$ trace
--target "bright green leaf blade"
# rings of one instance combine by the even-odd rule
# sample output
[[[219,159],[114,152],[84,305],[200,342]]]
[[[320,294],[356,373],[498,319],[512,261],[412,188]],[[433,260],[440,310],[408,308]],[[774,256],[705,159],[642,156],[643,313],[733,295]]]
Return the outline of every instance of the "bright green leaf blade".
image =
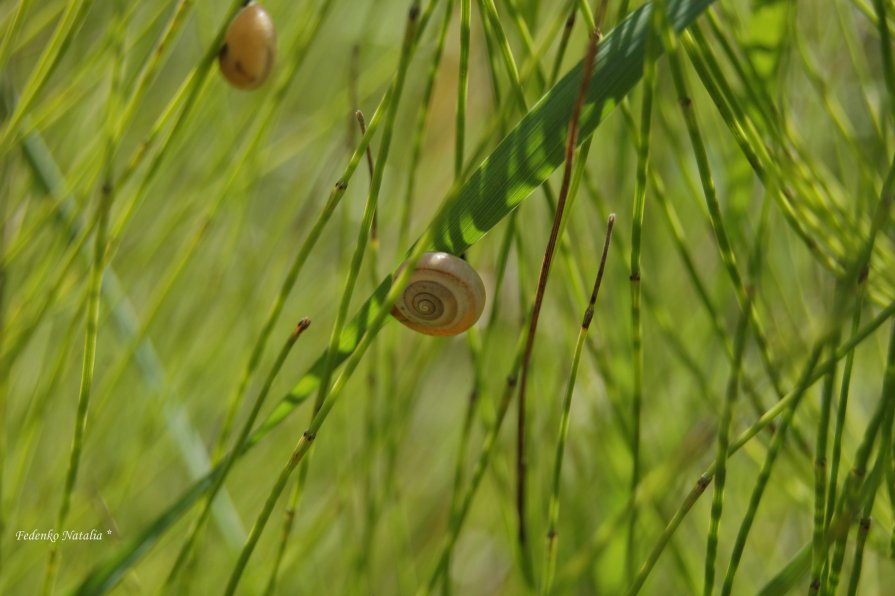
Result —
[[[580,61],[529,112],[471,175],[457,192],[449,197],[430,225],[434,249],[458,254],[479,240],[546,180],[562,163],[570,113],[580,83],[582,66]],[[646,4],[632,14],[604,38],[581,117],[578,141],[582,142],[592,134],[600,123],[631,90],[641,77],[652,4]],[[195,484],[173,505],[111,559],[93,570],[76,590],[76,594],[99,594],[107,592],[191,506],[210,484],[216,469]],[[323,361],[320,357],[253,435],[245,450],[258,442],[300,405],[317,388]],[[388,275],[343,331],[335,365],[340,364],[352,353],[380,309],[392,281]],[[669,20],[678,32],[689,26],[714,0],[673,0],[668,2]]]

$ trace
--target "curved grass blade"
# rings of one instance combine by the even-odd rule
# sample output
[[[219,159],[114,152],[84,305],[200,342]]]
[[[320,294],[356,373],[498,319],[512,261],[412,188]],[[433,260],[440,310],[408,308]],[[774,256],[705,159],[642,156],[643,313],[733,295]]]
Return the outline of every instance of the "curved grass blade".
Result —
[[[580,62],[548,92],[531,109],[460,187],[452,191],[426,231],[432,249],[458,254],[479,240],[547,180],[563,161],[568,122],[582,74]],[[648,3],[634,12],[602,40],[600,53],[581,113],[579,145],[587,139],[641,78],[652,5]],[[94,569],[75,591],[80,594],[103,593],[111,588],[190,507],[210,484],[216,469],[189,489],[177,502],[112,558]],[[246,450],[266,436],[318,388],[325,360],[321,357],[290,391],[242,449]],[[390,274],[373,293],[343,331],[333,365],[338,366],[351,354],[380,310],[393,279]],[[676,31],[681,31],[692,23],[715,0],[673,0],[668,2],[668,20]]]

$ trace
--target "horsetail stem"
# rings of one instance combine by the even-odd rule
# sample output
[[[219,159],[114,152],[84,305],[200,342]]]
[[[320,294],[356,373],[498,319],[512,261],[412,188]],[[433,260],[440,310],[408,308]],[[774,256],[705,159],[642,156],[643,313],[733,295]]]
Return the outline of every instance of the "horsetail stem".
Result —
[[[111,125],[107,124],[106,133],[106,161],[103,182],[98,194],[98,202],[95,215],[97,232],[95,237],[93,260],[89,279],[85,329],[84,351],[73,436],[61,502],[56,518],[56,527],[61,529],[65,527],[70,510],[72,495],[78,478],[87,424],[87,417],[92,392],[100,318],[100,294],[105,266],[109,217],[113,199],[113,186],[115,182],[114,160],[115,132]],[[116,21],[112,31],[116,46],[116,52],[113,57],[111,82],[107,102],[107,123],[113,122],[119,108],[119,97],[124,58],[123,51],[126,24],[123,20],[123,2],[118,0],[115,5]],[[42,589],[44,595],[53,594],[59,563],[58,543],[54,540],[49,550]]]
[[[351,296],[362,262],[382,181],[383,169],[388,157],[391,138],[405,76],[411,57],[420,14],[420,0],[414,0],[409,10],[400,59],[394,87],[394,100],[388,107],[385,126],[368,199],[358,236],[357,244],[334,327],[317,397],[314,406],[314,414],[309,429],[303,434],[273,487],[244,546],[227,584],[226,593],[231,594],[235,591],[249,558],[291,473],[307,452],[319,429],[338,397],[345,381],[351,374],[390,310],[383,307],[376,320],[346,363],[341,375],[330,390],[329,383],[343,325],[346,318]],[[397,297],[397,290],[403,288],[412,272],[413,267],[407,267],[398,278],[389,294],[392,304]],[[424,243],[419,243],[414,253],[417,260],[423,251]]]
[[[571,403],[583,346],[593,318],[595,305],[602,281],[615,218],[615,214],[610,214],[598,271],[591,296],[584,314],[573,356],[571,369],[563,403],[559,433],[554,462],[552,488],[548,510],[548,524],[544,572],[540,594],[550,594],[555,572],[557,553],[560,484],[563,460],[570,422]]]
[[[224,483],[237,458],[238,446],[243,444],[250,434],[255,422],[268,395],[274,381],[284,364],[291,350],[299,338],[311,324],[310,319],[305,318],[298,323],[285,342],[272,366],[244,423],[236,439],[234,448],[226,458],[222,460],[220,470],[207,494],[204,506],[195,521],[187,539],[183,544],[167,577],[165,583],[166,589],[174,589],[176,579],[180,570],[189,559],[200,531],[210,514],[213,502]]]
[[[602,33],[599,29],[609,0],[602,0],[596,27],[591,33],[584,61],[582,79],[570,119],[567,139],[562,183],[550,235],[543,259],[532,309],[522,361],[519,387],[517,437],[517,486],[516,499],[518,523],[518,532],[517,536],[523,562],[523,569],[530,571],[530,563],[527,540],[526,509],[526,475],[525,436],[525,397],[528,373],[538,321],[555,248],[572,177],[572,168],[577,139],[579,121],[583,104],[597,54]]]
[[[653,4],[650,22],[651,33],[647,39],[644,69],[640,127],[637,136],[637,161],[633,205],[630,265],[631,325],[632,344],[631,359],[633,383],[631,399],[631,424],[632,431],[630,439],[631,467],[629,502],[633,504],[641,474],[641,415],[643,396],[643,362],[641,307],[641,243],[648,173],[650,169],[650,148],[653,98],[656,84],[656,62],[660,50],[657,38],[665,11],[664,0],[658,0]],[[636,547],[637,510],[632,507],[628,522],[626,541],[626,577],[630,581],[634,575]]]

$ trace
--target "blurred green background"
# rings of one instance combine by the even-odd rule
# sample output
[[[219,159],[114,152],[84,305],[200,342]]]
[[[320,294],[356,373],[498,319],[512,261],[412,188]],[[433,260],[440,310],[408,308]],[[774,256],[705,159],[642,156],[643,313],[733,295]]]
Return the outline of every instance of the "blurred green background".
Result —
[[[408,1],[266,0],[278,34],[278,61],[269,83],[253,93],[231,89],[213,66],[190,111],[175,128],[170,119],[126,183],[115,186],[106,287],[114,275],[122,293],[103,295],[86,441],[66,529],[113,531],[97,543],[62,542],[58,590],[67,592],[132,540],[189,486],[215,452],[227,407],[288,268],[360,139],[353,110],[372,116],[397,67]],[[125,105],[172,14],[183,3],[183,20],[120,136],[111,166],[116,181],[170,104],[198,66],[227,22],[228,2],[93,2],[15,130],[2,124],[3,272],[2,330],[4,433],[0,594],[37,594],[43,580],[49,543],[16,541],[15,531],[52,528],[63,492],[81,377],[91,246],[58,211],[63,202],[82,223],[95,218],[106,161],[107,107],[119,33],[124,30],[121,99]],[[806,357],[830,316],[837,279],[866,238],[892,154],[894,120],[873,4],[860,0],[808,3],[738,0],[713,7],[698,22],[746,118],[767,146],[790,156],[782,165],[798,232],[757,176],[685,55],[686,75],[739,270],[755,288],[755,307],[785,390],[794,388]],[[380,334],[318,437],[277,582],[278,593],[411,594],[428,581],[447,532],[457,456],[471,392],[478,387],[461,483],[465,487],[498,403],[535,286],[553,215],[538,191],[517,211],[517,232],[501,288],[495,288],[507,218],[466,253],[486,284],[488,303],[476,335],[484,348],[473,357],[465,337],[429,338],[392,323]],[[529,520],[536,575],[540,566],[563,391],[610,210],[618,217],[596,315],[576,383],[562,482],[556,593],[624,593],[631,580],[625,569],[625,512],[630,508],[632,344],[629,250],[638,138],[618,108],[596,131],[583,183],[567,215],[565,248],[555,261],[538,330],[528,394]],[[647,188],[642,257],[643,333],[642,481],[635,543],[637,569],[702,471],[714,461],[721,406],[731,365],[724,343],[732,341],[740,310],[718,250],[667,60],[658,61],[650,161],[685,236],[678,245],[652,186]],[[437,67],[405,239],[400,235],[419,113],[446,3],[440,0],[421,36],[400,102],[378,208],[380,251],[366,253],[351,312],[394,267],[437,212],[452,183],[459,54],[459,2],[452,2],[444,55]],[[239,427],[282,343],[301,317],[313,319],[274,383],[264,416],[327,346],[369,187],[363,161],[290,293],[236,421]],[[755,593],[812,540],[815,445],[823,383],[815,383],[800,406],[749,536],[734,593]],[[449,585],[460,594],[519,594],[528,590],[516,546],[514,404],[452,557]],[[312,413],[307,402],[236,464],[177,591],[202,594],[221,591],[259,509]],[[9,117],[71,2],[1,0],[0,33],[8,47],[0,57]],[[466,154],[482,143],[489,152],[524,114],[516,108],[497,130],[490,126],[499,105],[513,100],[509,77],[501,66],[492,74],[479,3],[472,3]],[[711,488],[690,511],[644,585],[643,594],[686,594],[701,590]],[[842,480],[882,393],[888,322],[856,348],[844,431]],[[529,60],[520,21],[544,50],[534,56],[549,75],[570,3],[532,0],[498,0],[497,9],[519,67]],[[721,577],[772,434],[762,431],[729,461],[717,572]],[[880,488],[863,564],[861,593],[883,593],[895,580],[889,543],[894,524],[890,495]],[[158,593],[196,514],[192,510],[119,581],[117,594]],[[864,323],[895,299],[891,219],[885,219],[871,264]],[[251,560],[239,591],[263,594],[281,541],[283,513],[294,477]],[[752,335],[744,355],[743,374],[765,410],[778,399]],[[583,57],[588,33],[579,14],[559,73],[564,73]],[[758,279],[745,274],[765,200],[770,201]],[[689,253],[724,334],[720,337],[677,250]],[[733,438],[760,415],[742,391],[733,413]],[[522,82],[531,106],[546,90],[532,75]],[[637,86],[625,106],[639,127],[641,86]],[[146,338],[140,347],[120,328],[122,315]],[[26,143],[45,142],[45,160],[37,164]],[[611,1],[605,30],[619,22],[619,3]],[[849,338],[851,310],[836,323]],[[757,96],[773,100],[775,125]],[[63,177],[51,192],[53,166]],[[844,568],[851,570],[852,535]],[[880,0],[892,20],[895,5]]]

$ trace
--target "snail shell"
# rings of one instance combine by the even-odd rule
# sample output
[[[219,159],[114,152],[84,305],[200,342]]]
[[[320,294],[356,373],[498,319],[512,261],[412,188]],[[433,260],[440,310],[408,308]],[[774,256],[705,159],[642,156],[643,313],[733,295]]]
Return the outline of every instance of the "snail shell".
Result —
[[[464,260],[445,252],[427,252],[422,255],[402,295],[390,313],[407,327],[424,334],[436,336],[452,336],[463,332],[477,322],[483,311],[485,302],[485,289],[482,280],[473,268]],[[395,273],[396,278],[405,267],[405,262]]]
[[[253,1],[239,11],[230,24],[225,37],[225,43],[219,54],[219,65],[223,75],[231,85],[240,89],[256,89],[268,78],[274,64],[276,52],[276,33],[272,20],[266,10]]]

